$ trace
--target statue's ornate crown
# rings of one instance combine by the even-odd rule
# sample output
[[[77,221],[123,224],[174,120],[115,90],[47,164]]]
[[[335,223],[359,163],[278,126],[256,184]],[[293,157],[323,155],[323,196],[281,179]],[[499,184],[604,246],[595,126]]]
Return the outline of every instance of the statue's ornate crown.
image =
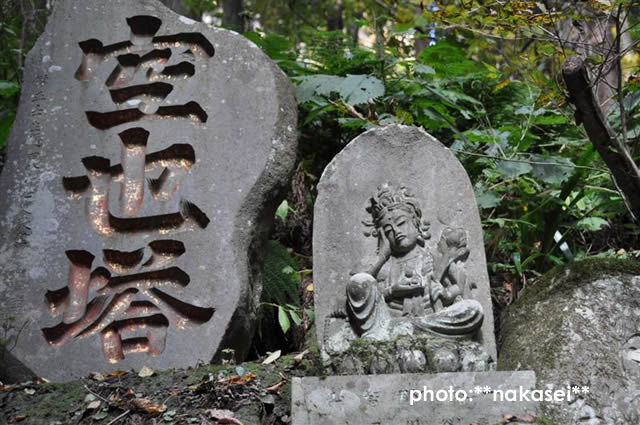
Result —
[[[406,186],[396,186],[390,183],[385,183],[378,188],[377,193],[370,198],[370,205],[365,209],[370,213],[375,224],[377,225],[379,221],[387,212],[400,207],[409,207],[410,211],[414,214],[417,219],[420,219],[422,215],[421,209],[418,201]]]
[[[369,229],[363,233],[367,236],[379,236],[378,229],[384,216],[390,211],[395,209],[402,208],[413,215],[414,222],[420,233],[419,243],[423,245],[425,240],[430,238],[429,229],[429,222],[422,220],[422,212],[419,201],[411,192],[410,189],[404,186],[398,186],[388,182],[378,187],[377,193],[372,196],[369,200],[369,205],[365,210],[371,214],[372,222],[363,221],[363,224]]]

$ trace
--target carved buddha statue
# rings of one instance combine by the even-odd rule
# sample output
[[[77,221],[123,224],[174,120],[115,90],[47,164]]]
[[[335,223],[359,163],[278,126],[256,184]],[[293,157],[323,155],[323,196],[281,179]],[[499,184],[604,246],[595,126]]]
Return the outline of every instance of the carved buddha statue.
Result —
[[[483,312],[480,303],[468,297],[471,286],[467,281],[464,264],[469,255],[465,229],[444,228],[433,255],[427,249],[425,241],[429,238],[428,224],[422,220],[422,212],[418,201],[407,188],[394,186],[387,183],[371,198],[367,211],[371,216],[371,235],[378,238],[378,260],[367,271],[354,274],[347,285],[347,312],[350,325],[358,336],[378,340],[390,339],[394,334],[412,334],[421,332],[449,337],[471,337],[482,324]]]

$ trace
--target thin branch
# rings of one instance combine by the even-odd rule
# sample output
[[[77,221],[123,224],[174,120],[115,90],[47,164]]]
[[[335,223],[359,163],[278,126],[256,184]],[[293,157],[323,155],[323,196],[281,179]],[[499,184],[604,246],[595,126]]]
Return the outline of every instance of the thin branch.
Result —
[[[111,405],[112,403],[108,400],[92,390],[86,385],[84,385],[85,390],[86,390],[93,395],[108,404]]]
[[[545,6],[549,15],[552,25],[553,26],[555,35],[560,44],[563,53],[563,57],[567,58],[566,57],[566,52],[564,44],[560,36],[560,32],[558,28],[557,21],[554,21],[550,6],[548,0],[545,0]]]
[[[130,410],[126,410],[126,411],[122,413],[122,414],[115,418],[106,425],[112,425],[116,423],[118,421],[126,416],[130,413]]]
[[[594,167],[576,165],[574,164],[565,164],[556,162],[544,161],[537,161],[520,159],[506,158],[491,155],[483,154],[461,150],[457,149],[449,148],[451,151],[472,156],[482,157],[492,159],[504,161],[513,162],[525,163],[533,165],[544,165],[562,167],[570,168],[575,169],[585,169],[610,174],[609,170],[606,170]]]
[[[26,15],[25,0],[20,0],[20,7],[22,18],[21,34],[20,36],[17,57],[18,73],[19,77],[21,74],[20,70],[22,69],[23,65],[23,51],[25,46],[26,36],[26,29],[28,22],[27,16]],[[22,84],[22,78],[19,78],[19,83]]]
[[[620,18],[622,3],[618,7],[618,12],[616,18],[616,43],[615,45],[617,54],[617,58],[616,62],[618,70],[617,75],[617,89],[619,109],[621,121],[622,143],[625,148],[628,148],[627,132],[626,125],[626,116],[622,86],[623,82],[622,55],[620,55],[621,49],[621,30],[624,24],[624,19],[621,23]]]

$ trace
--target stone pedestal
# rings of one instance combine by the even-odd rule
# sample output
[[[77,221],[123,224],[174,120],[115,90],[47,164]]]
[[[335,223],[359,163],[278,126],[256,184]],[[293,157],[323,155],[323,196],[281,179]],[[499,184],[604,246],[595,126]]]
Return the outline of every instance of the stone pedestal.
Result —
[[[292,378],[292,425],[467,425],[471,424],[492,425],[503,422],[505,414],[515,417],[535,416],[538,402],[532,400],[530,390],[535,389],[536,381],[534,372],[491,372],[482,373],[397,374],[370,376],[331,376],[324,378]],[[523,392],[528,401],[521,400]]]

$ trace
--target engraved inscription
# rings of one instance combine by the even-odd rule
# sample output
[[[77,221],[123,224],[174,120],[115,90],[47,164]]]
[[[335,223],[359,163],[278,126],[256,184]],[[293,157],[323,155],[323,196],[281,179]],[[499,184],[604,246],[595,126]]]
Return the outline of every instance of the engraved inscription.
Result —
[[[125,103],[136,104],[138,108],[118,109],[106,112],[94,111],[86,111],[87,119],[92,126],[100,130],[106,130],[124,124],[146,120],[167,119],[184,119],[199,123],[205,123],[209,116],[197,102],[192,101],[182,105],[159,106],[173,90],[173,85],[169,83],[194,77],[196,68],[192,61],[200,59],[206,60],[214,56],[214,46],[201,33],[182,33],[173,35],[155,36],[161,25],[161,21],[156,17],[142,15],[128,18],[127,22],[131,30],[130,40],[105,46],[100,40],[92,39],[80,42],[79,45],[84,54],[82,62],[75,74],[76,79],[85,82],[90,81],[100,66],[115,57],[117,63],[104,84],[110,89],[111,98],[117,106]],[[175,56],[175,63],[172,63],[173,49],[181,50],[185,48],[184,52]]]
[[[185,247],[181,242],[173,240],[156,240],[145,248],[132,252],[124,252],[103,249],[103,262],[106,267],[91,268],[96,257],[86,251],[67,251],[70,267],[68,284],[63,288],[46,292],[45,301],[51,315],[55,317],[62,315],[62,322],[53,327],[42,329],[45,338],[51,346],[61,346],[75,338],[79,340],[99,333],[105,358],[112,363],[122,360],[126,353],[141,352],[159,356],[164,349],[167,326],[172,325],[179,329],[188,329],[206,322],[213,316],[214,309],[200,307],[183,302],[163,291],[165,289],[181,290],[191,283],[188,274],[178,267],[165,267],[185,253]],[[142,332],[144,336],[125,339],[120,335],[125,332],[131,333]]]
[[[141,128],[131,128],[119,134],[122,144],[122,163],[111,166],[108,159],[96,156],[83,158],[82,162],[87,170],[87,176],[63,177],[63,184],[68,193],[78,199],[84,198],[87,220],[96,232],[104,236],[112,236],[119,232],[157,231],[164,233],[206,228],[210,221],[204,212],[194,204],[186,200],[181,200],[181,209],[175,213],[145,217],[127,218],[118,217],[108,210],[109,200],[109,188],[112,181],[120,183],[121,187],[119,200],[122,214],[130,217],[135,215],[141,207],[144,197],[146,182],[148,192],[154,200],[161,201],[171,200],[178,193],[181,182],[195,162],[195,153],[192,146],[187,144],[175,144],[164,150],[146,154],[146,149],[149,132]],[[158,179],[146,179],[146,172],[160,172]]]
[[[44,297],[49,314],[62,320],[54,326],[42,328],[43,336],[49,345],[57,346],[99,335],[104,357],[109,363],[117,363],[133,352],[157,356],[165,350],[169,325],[183,331],[204,324],[212,318],[215,309],[195,305],[176,298],[174,294],[185,292],[191,281],[188,271],[175,264],[189,250],[178,238],[184,231],[202,231],[211,221],[201,208],[181,196],[181,188],[196,163],[196,152],[192,144],[176,143],[164,149],[154,149],[153,137],[147,129],[129,125],[140,121],[170,118],[182,122],[205,123],[208,118],[206,111],[194,100],[181,105],[162,105],[180,81],[196,75],[194,61],[207,61],[214,56],[214,46],[200,33],[155,36],[162,24],[160,19],[150,16],[135,16],[127,19],[130,30],[129,40],[107,45],[95,39],[79,42],[84,57],[75,75],[78,84],[105,84],[113,104],[113,111],[86,111],[88,123],[97,130],[108,134],[102,140],[114,140],[110,132],[117,126],[120,143],[120,162],[112,165],[111,159],[98,156],[79,158],[86,170],[86,175],[62,178],[62,185],[72,199],[84,201],[84,209],[89,231],[104,239],[101,255],[81,249],[68,249],[65,253],[69,263],[67,286],[47,292]],[[145,233],[153,239],[147,246],[130,251],[116,249],[129,235]],[[110,191],[114,183],[120,186],[117,211],[110,211]],[[163,202],[172,201],[156,214],[141,215],[142,206],[152,210]],[[106,81],[95,78],[101,66],[113,66]],[[175,210],[165,213],[168,205],[176,205]],[[175,239],[162,239],[171,233]]]

